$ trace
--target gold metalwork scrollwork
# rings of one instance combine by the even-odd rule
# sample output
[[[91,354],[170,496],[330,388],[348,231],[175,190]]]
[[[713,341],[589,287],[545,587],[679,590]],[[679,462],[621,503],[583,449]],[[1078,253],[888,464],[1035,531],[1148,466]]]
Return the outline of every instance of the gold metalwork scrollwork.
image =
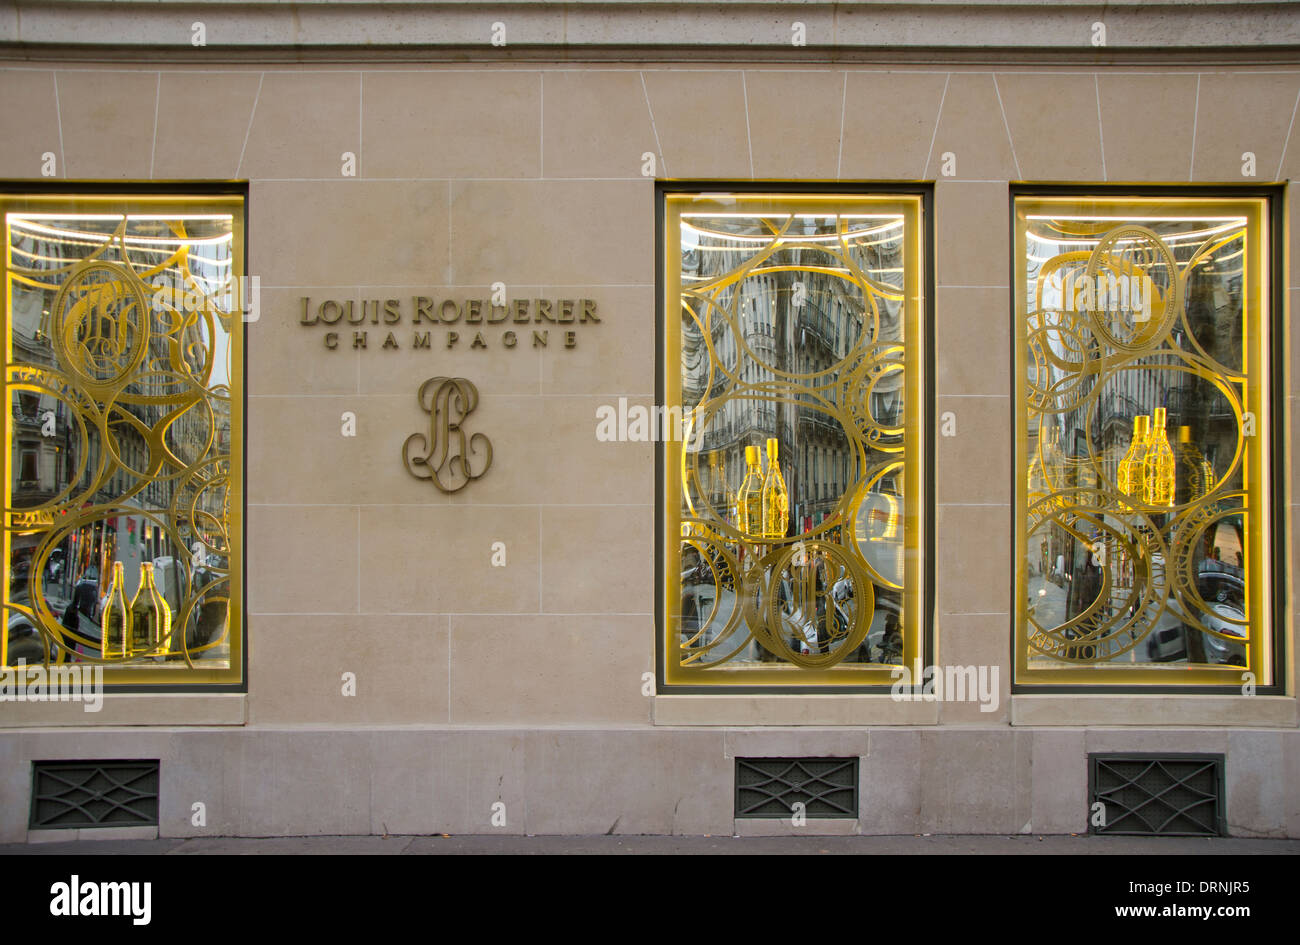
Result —
[[[176,664],[229,668],[232,580],[241,550],[232,532],[232,504],[243,488],[231,455],[243,420],[233,408],[231,392],[242,389],[235,316],[221,303],[242,264],[231,247],[236,222],[230,213],[81,213],[71,208],[65,213],[9,214],[9,305],[40,308],[40,321],[24,329],[9,310],[11,357],[5,368],[5,385],[14,408],[6,418],[7,442],[29,442],[49,456],[29,483],[11,471],[5,523],[11,570],[5,607],[31,621],[47,660]],[[122,555],[143,563],[165,561],[171,570],[158,583],[172,610],[171,634],[148,650],[109,660],[102,655],[97,606]],[[33,433],[21,404],[31,400],[53,428]]]
[[[685,252],[681,299],[681,366],[689,448],[680,451],[681,611],[674,621],[677,665],[693,668],[772,662],[814,671],[873,659],[867,633],[882,616],[877,601],[901,593],[902,513],[903,393],[908,347],[902,331],[902,215],[882,213],[872,216],[757,212],[683,216],[683,232],[699,247]],[[813,445],[781,462],[795,473],[790,500],[807,508],[815,497],[825,518],[795,525],[779,535],[756,534],[741,526],[734,492],[719,469],[745,473],[744,447],[777,438],[782,450],[805,441]],[[819,481],[807,481],[801,471],[817,449]],[[887,623],[896,636],[902,629],[897,603]],[[847,475],[826,471],[831,462],[842,462]],[[826,496],[828,481],[834,475],[838,491]],[[871,560],[863,548],[890,561]]]
[[[1028,437],[1023,546],[1029,559],[1025,634],[1031,662],[1071,665],[1153,662],[1178,656],[1196,661],[1199,633],[1222,642],[1217,659],[1244,663],[1251,639],[1247,494],[1243,490],[1251,396],[1243,367],[1244,293],[1223,275],[1229,262],[1248,252],[1246,218],[1199,221],[1190,214],[1116,223],[1034,216],[1024,235],[1029,245],[1023,332]],[[1153,413],[1172,429],[1153,428],[1151,450],[1174,451],[1177,463],[1163,490],[1120,492],[1118,471],[1121,455],[1141,465],[1134,417],[1146,425]],[[1217,601],[1204,599],[1208,587],[1219,589]],[[1158,506],[1148,496],[1170,495]]]

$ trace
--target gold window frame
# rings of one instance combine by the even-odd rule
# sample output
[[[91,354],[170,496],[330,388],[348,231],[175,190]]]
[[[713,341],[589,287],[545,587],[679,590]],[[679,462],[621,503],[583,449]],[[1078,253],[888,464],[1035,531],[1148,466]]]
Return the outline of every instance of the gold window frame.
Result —
[[[226,632],[193,649],[184,641],[165,663],[162,656],[141,658],[154,664],[101,657],[83,650],[74,663],[49,663],[50,639],[62,633],[59,614],[51,612],[43,591],[23,611],[45,639],[47,666],[102,666],[104,686],[118,692],[246,691],[244,530],[245,512],[245,415],[246,403],[245,320],[240,311],[249,300],[246,260],[247,190],[236,185],[162,185],[133,187],[69,182],[55,190],[18,183],[0,191],[0,203],[5,223],[5,302],[0,324],[5,346],[4,402],[9,403],[16,388],[37,377],[43,366],[14,361],[12,323],[15,279],[27,278],[12,265],[10,214],[93,215],[121,216],[124,235],[127,217],[198,218],[209,215],[230,216],[230,284],[201,298],[193,295],[182,304],[180,292],[161,304],[192,305],[204,317],[217,315],[219,304],[226,352],[225,384],[188,398],[209,408],[211,429],[205,452],[186,470],[192,472],[201,466],[213,467],[205,478],[171,472],[167,479],[191,484],[197,493],[215,487],[216,493],[190,504],[190,516],[198,516],[219,500],[224,506],[224,517],[203,536],[204,556],[182,567],[176,541],[172,543],[176,570],[192,580],[195,566],[209,569],[207,591],[187,582],[189,590],[177,593],[196,615],[201,607],[224,601],[227,615]],[[6,621],[12,616],[10,563],[16,536],[26,528],[47,526],[45,514],[24,515],[14,512],[10,463],[13,455],[14,419],[7,407],[5,419],[5,453],[0,468],[5,485],[5,526],[3,530],[3,598]],[[162,549],[174,526],[161,509],[145,505],[137,514],[124,501],[119,504],[84,504],[72,517],[93,526],[89,513],[112,508],[141,517],[140,535],[128,529],[141,546],[142,560],[151,546]],[[105,453],[100,481],[107,489],[130,483],[129,462],[102,441],[94,449]],[[185,405],[186,395],[168,396],[167,381],[155,377],[130,382],[141,386],[144,403],[176,407]],[[221,454],[212,389],[227,388],[227,397],[215,396],[229,414],[229,452]],[[78,398],[93,403],[103,392],[65,381],[66,406]],[[143,277],[165,267],[143,267],[133,259],[129,266],[114,260],[117,268],[134,272],[142,292],[156,288]],[[111,253],[88,245],[86,255],[66,268],[72,272]],[[197,654],[214,645],[227,646],[227,656],[209,667]],[[172,419],[165,426],[149,429],[150,452],[164,444]],[[158,495],[166,484],[162,477],[135,476],[145,489],[156,485]],[[10,665],[8,633],[0,641],[0,667]],[[150,333],[160,331],[159,306],[151,300]],[[220,540],[209,560],[206,546],[214,534]],[[128,538],[115,534],[103,541],[107,548]],[[125,246],[127,239],[116,234],[103,242]],[[219,357],[214,341],[206,357]],[[64,366],[51,362],[51,374]],[[109,535],[105,518],[102,535]],[[150,456],[151,467],[160,461]],[[74,489],[71,481],[63,492]],[[145,342],[144,358],[150,353]]]
[[[928,547],[932,498],[930,477],[932,393],[928,362],[932,340],[928,315],[932,293],[932,256],[929,250],[932,190],[890,186],[852,191],[827,187],[700,185],[698,189],[665,181],[658,187],[660,232],[660,301],[658,402],[667,418],[682,407],[681,333],[678,329],[682,295],[680,256],[681,221],[683,212],[756,215],[869,213],[900,215],[905,228],[901,318],[903,328],[904,416],[901,428],[905,449],[896,464],[907,502],[890,527],[902,530],[901,612],[904,616],[901,659],[887,663],[837,665],[826,668],[785,665],[741,669],[683,666],[671,641],[676,639],[682,587],[679,566],[684,527],[710,530],[703,517],[685,524],[680,508],[689,452],[685,442],[666,435],[657,443],[659,480],[658,582],[656,667],[659,692],[687,694],[724,691],[753,693],[885,691],[897,682],[899,664],[914,670],[932,653],[932,565]],[[829,533],[825,525],[768,546],[826,540]],[[840,500],[857,509],[870,483],[861,483],[852,497],[847,483]],[[731,534],[715,521],[716,533]]]
[[[1284,457],[1285,367],[1286,321],[1282,287],[1280,205],[1276,189],[1153,187],[1108,191],[1104,188],[1041,188],[1027,185],[1012,189],[1013,276],[1013,403],[1015,430],[1015,486],[1013,510],[1014,691],[1126,690],[1252,694],[1279,691],[1284,671],[1284,596],[1276,581],[1288,559],[1281,516],[1287,507]],[[1042,340],[1061,314],[1042,304],[1043,271],[1053,265],[1084,272],[1084,283],[1122,263],[1124,244],[1136,264],[1127,280],[1156,273],[1156,315],[1117,346],[1101,331],[1091,329],[1103,356],[1091,360],[1097,391],[1124,371],[1184,374],[1212,385],[1230,405],[1238,420],[1237,454],[1228,464],[1221,459],[1202,496],[1190,491],[1167,483],[1168,502],[1159,499],[1161,486],[1148,486],[1144,497],[1134,477],[1148,473],[1120,472],[1129,453],[1097,462],[1098,449],[1083,438],[1090,460],[1076,463],[1075,452],[1031,431],[1031,424],[1057,410],[1033,411],[1030,400],[1054,406],[1064,402],[1030,390],[1030,335],[1035,335],[1035,365],[1044,364]],[[1131,605],[1119,608],[1103,598],[1109,577],[1094,600],[1103,602],[1094,619],[1081,602],[1051,632],[1083,619],[1067,642],[1044,632],[1046,625],[1032,620],[1031,583],[1049,573],[1050,553],[1039,561],[1037,576],[1031,574],[1030,513],[1051,518],[1053,495],[1062,509],[1110,509],[1076,519],[1077,529],[1096,531],[1090,562],[1105,574],[1107,549],[1150,545],[1145,551],[1111,559],[1112,567],[1135,568],[1134,560],[1149,559],[1144,593],[1156,600],[1158,584],[1165,584],[1164,604],[1139,617],[1141,580],[1129,577],[1116,582],[1118,592],[1131,588]],[[1140,229],[1206,220],[1244,220],[1241,283],[1241,366],[1238,379],[1211,369],[1187,316],[1187,269],[1195,255],[1182,259]],[[1196,545],[1212,543],[1194,516],[1202,513],[1211,524],[1227,521],[1240,492],[1243,610],[1247,630],[1244,665],[1191,662],[1191,646],[1185,642],[1187,662],[1161,662],[1150,654],[1150,637],[1172,617],[1181,622],[1184,638],[1227,625],[1206,617]],[[1099,248],[1075,252],[1079,261],[1061,262],[1067,254],[1042,260],[1031,299],[1028,226],[1034,219],[1091,228],[1086,237]],[[1095,283],[1092,312],[1060,300],[1085,327],[1113,318],[1112,303],[1120,294],[1122,273],[1105,288]],[[1110,519],[1126,517],[1153,525],[1138,527],[1127,545],[1119,535],[1111,545]],[[1169,311],[1169,258],[1179,271],[1179,310]],[[1132,626],[1111,653],[1106,622]],[[1180,464],[1185,454],[1172,418],[1167,437]],[[1059,489],[1045,470],[1056,460],[1078,468],[1060,473]],[[1240,489],[1230,487],[1238,461],[1242,470]],[[1253,416],[1254,435],[1242,435],[1247,415]],[[1218,238],[1212,235],[1193,245],[1205,250]],[[1088,660],[1088,655],[1104,652],[1109,658]],[[1211,248],[1197,265],[1215,258]]]

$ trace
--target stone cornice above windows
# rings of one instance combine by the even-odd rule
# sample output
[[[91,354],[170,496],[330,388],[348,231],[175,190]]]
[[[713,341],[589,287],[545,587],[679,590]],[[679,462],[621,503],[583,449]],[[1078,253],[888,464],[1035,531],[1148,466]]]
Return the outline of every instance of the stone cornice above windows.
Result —
[[[503,0],[497,3],[312,0],[290,3],[241,0],[195,0],[185,4],[149,0],[0,0],[0,54],[30,58],[76,55],[96,59],[136,59],[145,54],[151,61],[314,60],[482,61],[555,59],[632,61],[755,58],[778,62],[926,61],[930,59],[1085,64],[1179,60],[1222,61],[1247,48],[1255,61],[1293,61],[1300,52],[1300,17],[1290,3],[1182,0],[1149,3],[1125,0],[1105,3],[923,0],[849,3],[748,0],[726,3],[611,0]]]

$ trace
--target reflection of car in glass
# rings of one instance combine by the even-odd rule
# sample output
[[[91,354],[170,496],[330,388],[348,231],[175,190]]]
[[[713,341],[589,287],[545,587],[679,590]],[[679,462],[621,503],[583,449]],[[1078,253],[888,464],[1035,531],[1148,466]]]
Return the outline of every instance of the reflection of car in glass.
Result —
[[[862,661],[886,663],[885,649],[889,644],[887,637],[888,631],[900,626],[901,609],[897,600],[892,596],[878,591],[876,597],[876,606],[867,635],[862,645],[864,649]]]
[[[210,643],[217,639],[226,626],[228,611],[226,598],[228,585],[208,590],[201,590],[215,583],[220,579],[220,575],[207,567],[200,567],[195,570],[193,578],[193,587],[196,592],[200,592],[199,602],[196,612],[193,637],[189,644],[192,648]]]
[[[682,584],[681,627],[681,641],[684,646],[693,639],[692,650],[706,647],[715,642],[724,629],[737,604],[734,592],[725,588],[719,589],[711,582]],[[735,637],[710,648],[702,658],[707,662],[724,656],[740,645],[746,634],[743,624],[737,627],[730,636]],[[683,581],[690,579],[684,574]]]
[[[192,651],[217,639],[225,625],[227,611],[224,588],[203,593],[202,589],[217,581],[220,576],[208,566],[200,565],[194,569],[192,577],[170,556],[154,558],[156,583],[171,609],[173,617],[172,640],[170,644],[174,660],[186,648]],[[199,598],[184,629],[184,647],[181,646],[181,627],[177,618],[183,598],[182,588],[189,581],[192,590]],[[209,563],[216,564],[215,558],[208,558]]]
[[[765,618],[773,604],[780,615],[779,648],[811,655],[833,650],[843,663],[854,664],[900,660],[900,605],[894,592],[877,586],[866,633],[852,651],[840,651],[856,619],[855,581],[842,566],[816,552],[815,545],[804,550],[797,544],[780,581],[773,581],[770,572],[763,576],[761,584],[771,583],[775,601],[765,596],[761,604]],[[743,548],[736,559],[727,559],[693,542],[683,551],[681,562],[678,636],[684,659],[709,663],[728,660],[768,662],[781,657],[758,642],[741,616],[742,579],[735,569],[757,564]],[[862,502],[857,521],[857,549],[871,569],[888,580],[902,581],[903,547],[901,498],[893,493],[870,493]],[[812,581],[801,593],[795,580]],[[806,569],[816,561],[816,578]],[[810,595],[817,601],[815,605],[804,599]]]
[[[1208,602],[1216,601],[1224,603],[1231,603],[1240,608],[1244,605],[1245,593],[1244,581],[1240,569],[1211,560],[1205,560],[1199,570],[1197,580],[1197,589],[1202,599]]]
[[[42,662],[46,659],[45,645],[39,632],[25,613],[12,611],[7,622],[8,644],[8,656],[11,666],[21,658],[29,664]],[[13,590],[11,597],[14,604],[30,605],[30,585],[25,582],[22,586]],[[46,604],[52,613],[59,617],[61,612],[60,605],[54,600],[46,596]],[[60,661],[60,651],[57,644],[51,643],[52,648],[51,661]],[[94,631],[94,624],[87,624],[87,630]]]
[[[1169,662],[1187,659],[1186,638],[1184,627],[1174,614],[1165,613],[1148,636],[1147,645],[1147,659],[1153,662]]]
[[[1246,662],[1245,643],[1245,586],[1239,568],[1206,559],[1198,573],[1196,590],[1208,607],[1208,612],[1197,610],[1197,619],[1206,627],[1234,639],[1226,639],[1197,630],[1201,637],[1206,660],[1211,663],[1245,666]],[[1174,615],[1166,613],[1150,635],[1147,645],[1148,659],[1158,662],[1188,660],[1187,626]]]
[[[1201,616],[1201,622],[1208,628],[1229,636],[1232,639],[1224,639],[1208,633],[1203,633],[1206,658],[1209,662],[1245,666],[1245,638],[1242,623],[1245,619],[1245,613],[1233,604],[1215,601],[1208,605],[1211,613]]]
[[[83,616],[94,620],[98,620],[99,600],[99,584],[97,572],[91,571],[77,582],[73,590],[73,600],[79,613]]]
[[[720,590],[713,584],[707,568],[689,568],[682,574],[680,640],[684,646],[691,640],[691,649],[710,647],[702,657],[705,662],[723,658],[741,646],[750,633],[741,620],[724,639],[721,634],[738,606],[735,593],[725,586]],[[880,662],[887,630],[898,623],[899,604],[890,596],[879,592],[867,636],[853,654],[846,655],[844,663]],[[789,608],[788,602],[781,607],[782,631],[786,645],[811,653],[818,652],[817,627],[811,616]],[[856,602],[838,582],[830,595],[834,608],[834,622],[838,633],[846,634],[854,618]],[[751,640],[745,650],[735,655],[740,659],[764,660],[772,658],[756,640]]]
[[[8,620],[8,657],[10,664],[16,664],[20,659],[29,664],[44,662],[45,657],[45,649],[39,634],[25,614],[15,613]]]

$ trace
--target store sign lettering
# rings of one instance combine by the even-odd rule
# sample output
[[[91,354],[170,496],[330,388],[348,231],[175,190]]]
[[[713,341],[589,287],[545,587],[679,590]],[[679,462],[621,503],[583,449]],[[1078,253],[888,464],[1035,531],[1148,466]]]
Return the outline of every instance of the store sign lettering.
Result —
[[[596,301],[588,298],[534,299],[505,299],[502,304],[483,299],[439,299],[427,296],[357,300],[315,299],[304,295],[300,300],[299,322],[302,326],[320,328],[322,344],[327,350],[350,349],[361,350],[517,348],[577,347],[579,326],[601,323]]]

